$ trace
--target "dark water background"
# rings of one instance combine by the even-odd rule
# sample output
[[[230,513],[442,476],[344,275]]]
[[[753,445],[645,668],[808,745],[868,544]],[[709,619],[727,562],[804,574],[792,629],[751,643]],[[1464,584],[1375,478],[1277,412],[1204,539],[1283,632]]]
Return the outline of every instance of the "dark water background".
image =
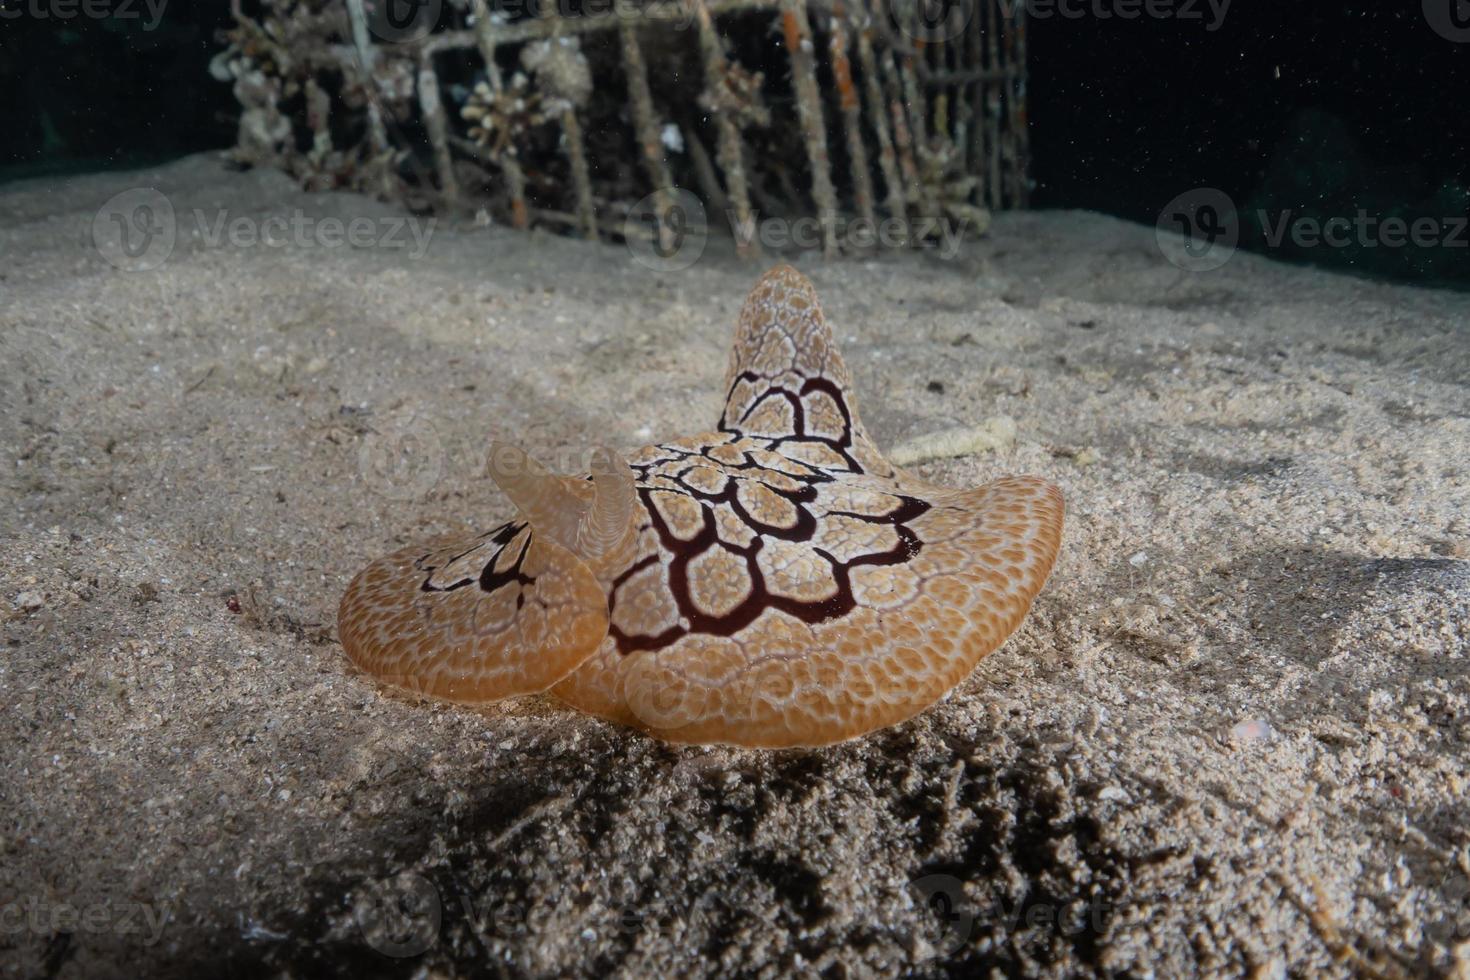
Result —
[[[1029,111],[1035,207],[1086,208],[1153,225],[1169,201],[1196,188],[1218,188],[1239,208],[1242,244],[1283,258],[1349,269],[1362,274],[1436,284],[1470,286],[1470,231],[1455,231],[1470,214],[1470,3],[1465,0],[1236,0],[1223,9],[1200,0],[1035,0],[1030,26]],[[0,181],[92,170],[139,167],[233,142],[236,106],[228,85],[209,77],[207,66],[231,17],[220,0],[80,0],[0,0]],[[1374,232],[1357,231],[1335,246],[1270,239],[1281,222],[1359,218],[1433,221],[1433,243],[1392,246]],[[91,18],[81,12],[87,2],[113,13]]]

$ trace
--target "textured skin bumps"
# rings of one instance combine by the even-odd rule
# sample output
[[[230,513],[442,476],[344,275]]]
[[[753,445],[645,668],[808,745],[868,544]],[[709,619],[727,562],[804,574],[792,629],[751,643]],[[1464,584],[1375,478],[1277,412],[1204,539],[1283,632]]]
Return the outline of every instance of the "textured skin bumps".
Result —
[[[487,700],[545,688],[584,711],[675,741],[773,747],[828,744],[906,720],[945,695],[1019,626],[1049,573],[1060,546],[1064,506],[1058,488],[1036,477],[1007,477],[969,491],[940,488],[904,472],[885,460],[861,425],[848,371],[833,344],[810,282],[788,266],[763,276],[742,310],[726,380],[726,401],[717,430],[646,448],[627,458],[635,498],[630,526],[617,550],[587,561],[524,524],[510,524],[457,551],[410,549],[376,563],[359,576],[343,601],[340,633],[351,657],[364,668],[394,683],[455,700]],[[585,493],[546,483],[547,499],[585,508]]]

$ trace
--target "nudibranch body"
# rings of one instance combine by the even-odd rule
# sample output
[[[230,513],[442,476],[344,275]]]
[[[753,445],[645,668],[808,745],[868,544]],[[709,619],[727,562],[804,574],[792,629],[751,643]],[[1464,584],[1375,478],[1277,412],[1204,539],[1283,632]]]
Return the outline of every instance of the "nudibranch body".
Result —
[[[1058,488],[1037,477],[1006,477],[969,491],[937,487],[888,463],[859,420],[851,381],[807,279],[786,265],[764,275],[743,306],[727,374],[725,406],[717,430],[642,449],[628,458],[599,448],[586,479],[552,475],[514,447],[492,446],[489,472],[519,511],[516,519],[474,538],[438,541],[401,550],[368,566],[352,581],[338,611],[341,642],[354,663],[388,683],[452,702],[479,703],[546,690],[579,709],[673,741],[767,747],[812,746],[841,741],[905,720],[941,698],[1018,627],[1054,565],[1062,534],[1063,502]]]

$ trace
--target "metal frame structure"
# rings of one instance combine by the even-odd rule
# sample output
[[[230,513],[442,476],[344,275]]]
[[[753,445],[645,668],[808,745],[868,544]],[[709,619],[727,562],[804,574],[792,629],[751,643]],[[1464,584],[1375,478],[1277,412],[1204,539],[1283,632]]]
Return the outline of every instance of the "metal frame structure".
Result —
[[[868,220],[962,219],[983,230],[991,211],[1027,205],[1025,4],[986,0],[601,0],[599,10],[510,12],[495,5],[517,0],[453,0],[414,36],[383,38],[372,20],[390,0],[253,0],[231,0],[235,23],[215,64],[216,77],[233,82],[242,110],[235,157],[243,163],[281,166],[312,187],[346,186],[433,210],[477,209],[520,228],[543,223],[594,237],[622,235],[631,200],[628,182],[609,183],[602,160],[595,174],[587,153],[588,127],[631,126],[627,169],[639,172],[664,230],[678,193],[670,151],[679,150],[703,205],[728,213],[731,227],[745,226],[760,205],[819,217],[824,252],[838,251],[835,215]],[[649,45],[697,53],[704,85],[696,101],[716,146],[711,157],[687,109],[690,93],[661,85],[650,70]],[[751,134],[783,128],[799,139],[805,158],[774,201],[754,184],[766,171],[798,167],[789,154],[764,154],[752,146]],[[555,127],[562,200],[551,206],[532,204],[527,172],[545,168],[546,139],[531,147],[530,132]],[[592,104],[591,92],[616,84],[627,94],[615,119]],[[619,62],[590,65],[581,42],[616,43]],[[741,64],[731,40],[742,31],[759,46],[762,65]],[[786,73],[773,104],[767,74]],[[470,58],[475,84],[445,80],[464,74]]]

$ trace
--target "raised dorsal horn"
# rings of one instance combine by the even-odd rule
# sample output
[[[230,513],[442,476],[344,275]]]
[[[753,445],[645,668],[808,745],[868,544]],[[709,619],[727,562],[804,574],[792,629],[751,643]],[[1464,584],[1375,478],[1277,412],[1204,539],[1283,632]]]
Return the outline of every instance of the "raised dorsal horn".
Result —
[[[591,471],[594,490],[593,502],[579,526],[577,545],[574,551],[590,561],[614,554],[626,544],[633,522],[636,498],[633,472],[624,458],[608,447],[597,447],[592,454]]]
[[[596,563],[615,554],[627,542],[633,522],[635,498],[633,474],[625,459],[609,448],[599,447],[592,453],[592,482],[557,475],[519,448],[508,443],[492,442],[487,467],[489,474],[537,533],[544,534],[588,563]]]

